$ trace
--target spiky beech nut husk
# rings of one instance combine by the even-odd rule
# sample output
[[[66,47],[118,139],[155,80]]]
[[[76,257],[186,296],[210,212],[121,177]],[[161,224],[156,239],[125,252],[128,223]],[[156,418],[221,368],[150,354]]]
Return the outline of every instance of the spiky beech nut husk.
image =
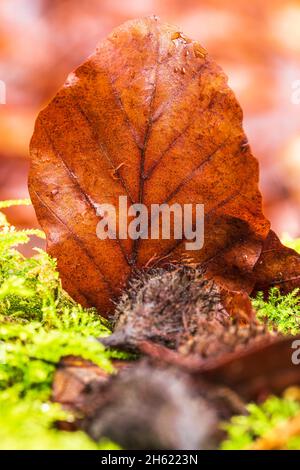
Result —
[[[117,305],[113,319],[114,333],[104,341],[106,345],[122,347],[129,350],[137,350],[140,342],[145,340],[154,342],[175,350],[183,354],[196,354],[203,358],[213,357],[225,352],[231,352],[248,345],[269,334],[265,326],[253,320],[241,325],[237,318],[232,318],[223,307],[218,286],[213,281],[206,278],[203,271],[198,268],[184,266],[178,267],[170,266],[169,269],[158,269],[142,273],[135,277]]]
[[[141,362],[132,367],[122,371],[116,376],[112,377],[108,383],[99,390],[99,398],[101,402],[93,413],[84,419],[81,426],[93,439],[97,441],[104,436],[114,441],[126,449],[210,449],[215,447],[219,435],[217,414],[212,404],[200,395],[190,376],[178,369],[171,367],[166,368],[154,367],[145,362]]]

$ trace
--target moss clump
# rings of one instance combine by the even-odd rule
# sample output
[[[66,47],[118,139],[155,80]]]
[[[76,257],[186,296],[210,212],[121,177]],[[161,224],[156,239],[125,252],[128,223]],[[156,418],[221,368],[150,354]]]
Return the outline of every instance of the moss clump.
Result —
[[[253,305],[257,312],[257,318],[267,325],[270,330],[277,330],[279,333],[295,335],[300,332],[300,313],[299,288],[286,295],[281,295],[280,290],[274,287],[270,289],[269,295],[266,301],[262,292],[259,292],[253,301]]]
[[[74,450],[81,449],[88,450],[111,449],[118,449],[119,447],[109,441],[104,439],[98,443],[93,441],[83,431],[69,432],[61,431],[56,428],[55,423],[60,420],[72,422],[74,417],[69,413],[63,411],[60,405],[47,401],[43,401],[36,397],[29,395],[21,399],[17,389],[9,389],[0,393],[0,449],[3,450],[48,450],[63,449]]]
[[[273,396],[268,398],[265,402],[260,405],[252,403],[247,406],[248,415],[235,416],[227,423],[223,425],[223,429],[227,432],[227,438],[221,443],[221,449],[226,450],[237,450],[251,448],[257,439],[264,437],[280,425],[288,424],[289,419],[299,415],[300,411],[300,402],[290,398],[281,398]],[[300,436],[295,436],[285,443],[285,448],[297,448],[296,445],[300,443]]]
[[[73,419],[63,411],[59,405],[50,402],[51,387],[54,371],[62,357],[70,355],[78,356],[91,361],[108,372],[114,371],[110,358],[121,356],[115,351],[108,351],[95,337],[110,335],[110,330],[106,321],[99,316],[95,309],[85,309],[74,302],[62,288],[55,262],[42,250],[36,250],[36,255],[27,259],[15,249],[16,245],[27,243],[31,234],[45,236],[39,231],[17,231],[7,221],[4,214],[0,212],[0,449],[35,449],[73,448],[90,449],[100,447],[81,432],[69,434],[55,429],[54,423],[60,419]],[[0,208],[15,204],[15,201],[0,203]],[[16,201],[24,203],[28,201]]]

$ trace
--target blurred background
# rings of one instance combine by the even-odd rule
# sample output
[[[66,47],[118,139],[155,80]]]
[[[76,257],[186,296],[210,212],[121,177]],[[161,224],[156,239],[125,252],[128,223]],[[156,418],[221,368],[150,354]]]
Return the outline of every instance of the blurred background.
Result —
[[[97,43],[115,27],[128,19],[153,14],[159,15],[163,20],[176,24],[181,31],[199,41],[224,69],[244,111],[244,125],[254,154],[259,159],[261,169],[260,186],[264,199],[264,211],[279,235],[287,232],[293,237],[300,236],[300,1],[277,0],[68,0],[0,0],[0,78],[6,85],[6,104],[0,104],[0,199],[27,198],[28,147],[37,114],[64,82],[67,75],[85,59],[95,48]],[[9,208],[10,221],[19,227],[38,226],[32,207]]]

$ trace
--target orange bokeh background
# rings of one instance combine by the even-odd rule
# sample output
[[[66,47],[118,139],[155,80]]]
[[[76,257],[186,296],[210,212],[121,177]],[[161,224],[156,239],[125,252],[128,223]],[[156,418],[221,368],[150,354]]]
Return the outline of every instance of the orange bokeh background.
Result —
[[[63,83],[68,73],[81,63],[95,48],[97,43],[110,32],[112,28],[131,18],[155,14],[164,20],[178,25],[179,30],[201,43],[224,69],[244,111],[244,124],[253,152],[260,162],[261,174],[260,186],[264,199],[264,209],[277,233],[287,232],[294,237],[300,235],[300,105],[292,102],[293,84],[300,80],[300,1],[277,0],[71,0],[0,0],[0,78],[6,85],[6,104],[0,104],[0,199],[27,198],[28,147],[36,116]],[[33,209],[29,207],[9,209],[10,220],[19,227],[37,226]]]

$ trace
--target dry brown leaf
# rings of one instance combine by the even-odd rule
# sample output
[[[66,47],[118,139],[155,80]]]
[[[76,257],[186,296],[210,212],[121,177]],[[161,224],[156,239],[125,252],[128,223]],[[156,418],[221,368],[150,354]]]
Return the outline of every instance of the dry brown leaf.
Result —
[[[65,289],[77,300],[86,305],[95,305],[104,315],[112,308],[112,300],[117,297],[135,269],[147,266],[154,260],[178,262],[185,259],[206,266],[208,272],[224,287],[230,290],[251,292],[255,281],[252,274],[269,231],[269,223],[262,214],[260,194],[258,188],[258,163],[252,155],[242,127],[242,111],[233,93],[227,85],[226,76],[199,44],[186,37],[175,27],[162,23],[155,17],[127,22],[115,30],[98,47],[95,54],[69,76],[67,82],[37,119],[31,149],[30,193],[40,222],[47,235],[48,252],[58,259],[58,265]],[[202,203],[205,207],[205,246],[199,251],[186,251],[184,240],[99,240],[96,235],[96,228],[99,218],[96,213],[97,204],[110,203],[118,208],[118,198],[126,194],[130,202],[142,202],[149,207],[153,203]]]
[[[263,250],[254,270],[254,275],[256,283],[255,287],[255,291],[263,291],[267,293],[270,287],[278,287],[284,294],[296,288],[300,287],[300,256],[292,249],[282,245],[276,234],[271,229],[264,243]]]
[[[161,363],[173,364],[206,380],[212,384],[228,387],[234,391],[247,402],[254,400],[263,400],[270,394],[281,394],[287,387],[300,384],[300,367],[292,362],[292,356],[293,350],[292,345],[295,340],[299,341],[300,335],[292,337],[271,336],[263,338],[258,342],[234,352],[230,352],[214,358],[207,359],[196,356],[184,356],[161,345],[146,340],[140,344],[140,351]]]

